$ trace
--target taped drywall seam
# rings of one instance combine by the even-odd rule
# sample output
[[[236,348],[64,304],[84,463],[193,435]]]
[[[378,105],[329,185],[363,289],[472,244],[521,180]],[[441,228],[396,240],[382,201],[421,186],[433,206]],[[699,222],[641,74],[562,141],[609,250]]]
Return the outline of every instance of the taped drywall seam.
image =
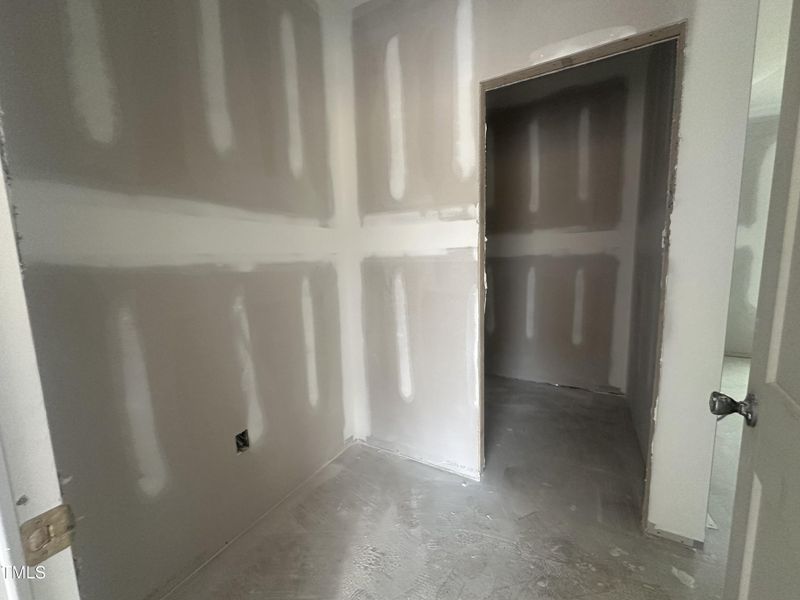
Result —
[[[26,199],[26,212],[19,217],[26,233],[26,263],[112,267],[182,266],[214,263],[246,272],[258,264],[301,261],[305,262],[330,260],[335,253],[337,244],[333,231],[312,220],[253,214],[233,209],[226,209],[157,196],[137,196],[60,184],[15,180],[16,194]]]
[[[66,7],[70,34],[70,49],[68,65],[75,109],[80,115],[91,138],[98,143],[109,144],[113,141],[117,128],[117,114],[115,108],[115,88],[113,82],[109,76],[105,40],[95,0],[69,0]]]
[[[399,39],[396,34],[388,42],[386,47],[385,68],[385,77],[389,138],[389,187],[392,198],[399,201],[404,197],[406,189],[406,167],[404,121],[404,112],[402,73],[399,48]]]
[[[489,257],[515,257],[540,255],[557,256],[583,256],[597,254],[608,254],[617,255],[623,248],[625,239],[618,230],[598,231],[571,231],[567,229],[537,229],[536,235],[522,234],[497,234],[492,237],[492,243],[487,248]]]
[[[204,0],[198,3],[200,14],[200,61],[206,106],[206,120],[214,147],[219,154],[225,154],[231,150],[233,143],[233,132],[226,87],[223,39],[219,0]]]
[[[361,230],[358,203],[358,189],[356,163],[354,79],[352,53],[352,14],[340,3],[320,2],[323,50],[323,69],[326,113],[329,126],[329,155],[335,210],[333,223],[338,294],[342,372],[342,392],[344,407],[344,437],[364,440],[370,435],[370,410],[366,381],[362,311],[362,296],[361,259],[357,241]]]
[[[579,347],[583,342],[584,316],[585,281],[584,268],[581,267],[576,270],[574,289],[574,304],[572,330],[572,344]]]
[[[529,340],[534,338],[535,334],[535,309],[536,287],[536,272],[534,267],[530,266],[527,274],[526,297],[526,301],[525,305],[526,311],[525,317],[526,329],[526,336]]]
[[[413,402],[413,392],[411,358],[408,318],[407,298],[403,276],[398,268],[394,273],[392,286],[394,303],[396,329],[395,333],[399,388],[402,398],[407,402]]]
[[[540,143],[539,123],[538,118],[534,118],[529,125],[530,170],[530,186],[529,209],[531,213],[538,213],[540,206],[541,187],[540,172]]]
[[[251,445],[256,445],[262,438],[266,425],[261,402],[261,397],[252,356],[252,345],[249,318],[241,290],[235,297],[233,305],[233,315],[235,323],[235,347],[237,360],[240,370],[240,385],[247,407],[247,428]]]
[[[308,399],[311,406],[315,408],[318,404],[319,398],[319,389],[316,356],[316,334],[315,330],[313,301],[310,282],[308,276],[304,275],[302,280],[301,293],[301,300],[304,342],[306,358],[306,368]]]
[[[455,81],[454,140],[454,172],[464,180],[474,175],[476,163],[476,146],[474,128],[473,101],[474,87],[473,83],[474,71],[473,42],[473,11],[472,0],[459,0],[456,12],[454,57],[455,63]]]
[[[587,203],[589,199],[591,146],[590,129],[591,125],[590,120],[590,112],[588,106],[583,106],[580,111],[579,115],[578,132],[578,200],[583,204]]]
[[[285,98],[287,107],[288,139],[288,151],[290,168],[294,177],[298,178],[302,175],[304,163],[303,152],[303,143],[300,110],[297,52],[293,19],[290,14],[284,10],[280,19],[280,29],[281,51],[283,63]]]
[[[115,332],[120,353],[120,378],[130,439],[140,476],[137,482],[140,491],[148,498],[153,498],[159,495],[167,484],[168,470],[162,447],[156,431],[153,401],[141,338],[139,333],[137,320],[129,303],[124,301],[119,304],[116,313]]]

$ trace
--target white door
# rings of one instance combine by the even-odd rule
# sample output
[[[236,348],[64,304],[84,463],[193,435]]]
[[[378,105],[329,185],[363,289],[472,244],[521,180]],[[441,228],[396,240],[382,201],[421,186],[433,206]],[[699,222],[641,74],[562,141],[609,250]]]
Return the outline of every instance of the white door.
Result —
[[[800,131],[797,126],[800,115],[800,0],[794,0],[784,91],[758,309],[749,391],[756,397],[757,423],[755,427],[745,427],[733,519],[733,525],[725,593],[726,600],[791,600],[800,598],[800,232],[798,228],[798,206],[800,202]]]

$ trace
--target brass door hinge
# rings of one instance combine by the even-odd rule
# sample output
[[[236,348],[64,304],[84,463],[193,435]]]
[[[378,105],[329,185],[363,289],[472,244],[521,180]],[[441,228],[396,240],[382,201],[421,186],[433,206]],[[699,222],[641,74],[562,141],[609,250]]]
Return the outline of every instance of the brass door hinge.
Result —
[[[71,545],[75,524],[71,509],[68,505],[60,505],[41,514],[21,524],[20,531],[27,566],[34,566],[42,562],[51,556],[65,549]]]

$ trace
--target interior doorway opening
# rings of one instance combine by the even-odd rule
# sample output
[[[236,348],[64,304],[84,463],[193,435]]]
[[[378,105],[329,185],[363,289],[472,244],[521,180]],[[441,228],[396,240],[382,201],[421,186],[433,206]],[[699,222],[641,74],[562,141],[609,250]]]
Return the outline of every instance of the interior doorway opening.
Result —
[[[646,485],[661,345],[664,283],[675,156],[683,29],[682,25],[626,40],[482,84],[485,122],[485,263],[486,289],[484,320],[484,456],[488,480],[499,473],[516,473],[535,504],[613,531],[640,531],[646,520]]]

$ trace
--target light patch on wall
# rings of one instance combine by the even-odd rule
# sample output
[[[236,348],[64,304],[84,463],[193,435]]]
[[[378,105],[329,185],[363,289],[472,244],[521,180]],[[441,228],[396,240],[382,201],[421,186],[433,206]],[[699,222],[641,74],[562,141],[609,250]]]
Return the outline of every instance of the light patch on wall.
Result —
[[[252,346],[249,319],[243,297],[240,292],[234,300],[233,309],[236,330],[235,349],[240,371],[240,384],[247,406],[247,427],[250,444],[256,444],[261,438],[265,428],[265,422],[252,354]]]
[[[472,0],[459,0],[456,15],[455,42],[455,94],[454,153],[455,171],[463,180],[469,177],[474,173],[476,162],[476,153],[473,122],[473,73],[474,69],[473,46],[473,13]]]
[[[590,112],[588,106],[584,106],[580,109],[578,128],[578,198],[581,203],[585,203],[589,200],[590,156]]]
[[[530,177],[530,189],[529,208],[531,213],[537,213],[540,206],[540,193],[541,189],[540,178],[540,156],[539,133],[539,122],[537,118],[534,118],[529,125]]]
[[[153,498],[159,495],[165,487],[168,479],[168,471],[162,448],[156,432],[154,408],[142,343],[137,325],[137,320],[129,304],[123,301],[117,309],[115,327],[120,356],[121,379],[124,397],[124,406],[134,455],[140,475],[137,483],[140,490],[148,497]]]
[[[402,72],[400,60],[398,35],[394,35],[387,44],[385,62],[385,79],[387,102],[390,153],[389,176],[390,193],[393,199],[401,200],[405,194],[406,182],[405,141],[403,114],[404,109],[403,102]]]
[[[583,268],[579,268],[576,273],[574,291],[575,289],[572,331],[572,342],[575,346],[582,344],[583,340],[584,316],[585,277]]]
[[[200,59],[206,107],[206,119],[214,147],[220,153],[227,153],[233,146],[233,132],[226,87],[223,42],[219,0],[202,0],[199,4],[201,22]]]
[[[494,285],[492,272],[488,264],[486,267],[486,301],[485,308],[486,314],[485,318],[486,328],[489,333],[493,333],[496,327],[495,322],[494,295]]]
[[[287,108],[287,116],[289,140],[288,145],[289,160],[291,171],[295,178],[299,178],[302,174],[304,161],[303,156],[303,145],[300,115],[300,106],[298,74],[298,65],[294,25],[291,15],[287,12],[283,12],[280,21],[280,34],[283,63],[284,83]]]
[[[399,270],[394,273],[393,284],[393,290],[396,332],[396,350],[398,363],[399,389],[403,399],[407,402],[411,402],[413,398],[413,391],[409,334],[407,300],[404,280]]]
[[[319,393],[318,378],[316,356],[316,339],[313,302],[310,283],[308,277],[304,276],[302,282],[301,297],[304,340],[306,359],[306,367],[308,391],[308,398],[312,407],[316,407],[319,400]]]
[[[526,337],[529,339],[533,339],[535,332],[535,303],[536,281],[536,275],[535,268],[532,266],[528,268],[526,291],[526,301],[525,305],[526,311],[526,317],[525,321],[526,325]]]
[[[67,11],[70,35],[69,71],[73,94],[74,107],[81,116],[91,138],[98,143],[108,144],[113,141],[117,127],[117,115],[115,111],[115,88],[109,76],[103,34],[97,9],[94,0],[68,0]]]

